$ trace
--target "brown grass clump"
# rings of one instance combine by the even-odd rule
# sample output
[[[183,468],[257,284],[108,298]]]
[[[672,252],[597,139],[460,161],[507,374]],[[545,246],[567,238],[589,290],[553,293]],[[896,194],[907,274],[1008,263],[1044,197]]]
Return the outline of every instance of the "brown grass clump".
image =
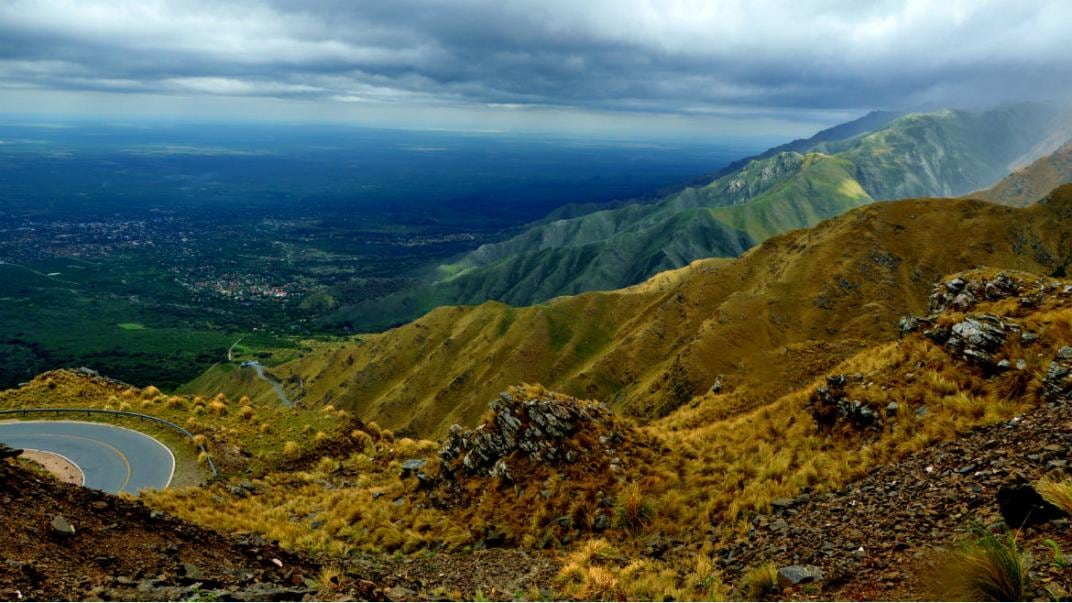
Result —
[[[323,474],[332,474],[341,469],[342,464],[330,457],[326,456],[319,460],[316,466],[316,471]]]
[[[567,555],[563,566],[556,578],[556,588],[569,597],[581,600],[681,600],[709,601],[726,599],[727,592],[711,558],[704,550],[691,559],[684,559],[677,562],[646,559],[630,560],[627,555],[603,539],[595,539],[586,542]]]
[[[981,529],[975,539],[962,545],[958,549],[947,554],[933,577],[935,590],[940,600],[975,601],[1024,601],[1029,562],[1025,555],[1019,551],[1015,538],[1008,534],[1000,535]]]
[[[350,434],[350,438],[354,444],[355,448],[365,454],[374,457],[377,451],[373,437],[367,432],[355,429]]]
[[[253,407],[248,405],[245,405],[240,408],[239,412],[239,416],[243,419],[248,420],[253,418],[255,414],[255,411]]]
[[[208,405],[208,411],[212,414],[216,416],[223,416],[227,414],[227,408],[226,404],[222,403],[217,400],[215,400]]]
[[[619,526],[634,532],[640,531],[650,526],[654,518],[655,512],[653,502],[644,495],[638,483],[633,482],[625,491],[617,510],[618,522]]]
[[[767,563],[750,569],[743,574],[739,580],[737,588],[740,597],[745,600],[758,600],[768,597],[779,590],[777,571],[777,566],[773,563]]]
[[[162,392],[156,386],[150,385],[141,390],[141,397],[144,399],[154,399],[160,396]]]
[[[1044,478],[1035,483],[1035,488],[1046,501],[1063,510],[1067,513],[1072,514],[1072,480],[1068,480],[1060,481],[1049,478]]]
[[[323,566],[316,579],[317,588],[322,593],[333,593],[338,591],[342,586],[344,575],[341,569],[336,566],[331,565],[329,566]]]

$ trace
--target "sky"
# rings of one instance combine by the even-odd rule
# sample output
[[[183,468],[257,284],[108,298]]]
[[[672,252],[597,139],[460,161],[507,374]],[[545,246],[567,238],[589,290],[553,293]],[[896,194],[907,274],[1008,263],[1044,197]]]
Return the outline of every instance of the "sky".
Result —
[[[1031,0],[999,1],[733,0],[0,0],[0,114],[121,119],[317,122],[389,127],[646,136],[728,136],[804,135],[872,110],[944,106],[973,107],[1027,99],[1065,102],[1072,94],[1072,2]]]

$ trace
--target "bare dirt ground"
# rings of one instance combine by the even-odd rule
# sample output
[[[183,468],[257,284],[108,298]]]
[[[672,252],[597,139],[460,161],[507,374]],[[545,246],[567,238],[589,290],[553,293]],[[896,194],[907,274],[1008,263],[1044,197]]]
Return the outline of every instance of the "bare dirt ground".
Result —
[[[20,457],[35,463],[64,483],[79,485],[84,484],[84,474],[78,466],[64,456],[47,451],[31,450],[24,450]]]

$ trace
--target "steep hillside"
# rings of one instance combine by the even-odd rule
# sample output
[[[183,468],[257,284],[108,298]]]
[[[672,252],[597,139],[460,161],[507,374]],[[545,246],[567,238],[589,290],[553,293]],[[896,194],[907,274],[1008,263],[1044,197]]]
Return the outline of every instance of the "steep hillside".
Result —
[[[1000,579],[1022,565],[1021,550],[1031,554],[1031,572],[1022,571],[1001,600],[1062,598],[1071,587],[1065,556],[1072,485],[1067,473],[1072,379],[1072,283],[1026,272],[979,269],[944,276],[930,286],[923,314],[892,321],[900,337],[869,346],[814,375],[787,393],[749,410],[731,412],[733,392],[703,393],[663,418],[638,427],[599,403],[528,386],[508,388],[488,404],[477,429],[452,428],[439,442],[413,441],[368,423],[304,461],[265,474],[245,488],[224,484],[147,495],[148,504],[228,532],[258,531],[293,546],[353,555],[355,550],[447,558],[454,551],[509,549],[558,553],[560,570],[537,589],[518,588],[515,597],[589,600],[838,599],[983,599],[969,563],[988,551],[1007,560],[987,576]],[[1031,218],[1032,226],[1046,231],[1072,216],[1072,201],[1066,199],[1045,216]],[[977,217],[986,206],[963,202],[950,218]],[[421,586],[429,590],[449,583],[442,573],[423,572]],[[480,598],[473,582],[452,598]],[[901,203],[909,212],[922,213],[924,205]]]
[[[862,187],[877,199],[960,195],[997,181],[1022,162],[1037,160],[1038,144],[1065,126],[1057,115],[1041,107],[1029,105],[1020,105],[979,112],[945,110],[921,114],[910,114],[891,123],[888,127],[855,140],[827,143],[817,146],[818,150],[840,154],[856,166],[856,176]]]
[[[559,295],[629,286],[663,270],[677,268],[704,257],[731,257],[774,234],[811,225],[871,201],[911,197],[959,195],[992,184],[1022,162],[1034,160],[1056,133],[1068,130],[1068,116],[1049,107],[1024,104],[981,112],[945,110],[888,120],[881,116],[841,130],[846,139],[816,141],[806,154],[790,151],[770,152],[705,185],[687,188],[655,203],[629,205],[562,220],[538,223],[507,241],[485,245],[428,275],[428,283],[389,297],[343,308],[325,320],[331,324],[346,324],[357,330],[381,329],[414,317],[440,305],[478,303],[491,299],[517,305],[540,302]],[[883,124],[880,130],[863,134],[860,129],[869,124]]]
[[[304,405],[335,404],[387,426],[426,435],[443,434],[451,423],[474,424],[489,399],[511,384],[535,381],[576,396],[600,399],[628,415],[651,418],[667,414],[715,385],[723,394],[720,413],[729,414],[764,403],[801,386],[825,369],[867,346],[894,338],[897,317],[924,308],[931,285],[942,274],[977,266],[991,266],[1050,274],[1064,269],[1072,255],[1072,187],[1062,187],[1042,203],[1021,210],[972,200],[916,200],[866,206],[812,228],[774,237],[735,260],[705,259],[627,289],[560,298],[542,305],[518,309],[493,302],[473,307],[442,307],[408,325],[346,345],[335,345],[274,369],[282,377],[304,379]],[[219,371],[205,377],[204,384],[242,394],[246,385]],[[263,391],[259,399],[270,400],[274,393]]]
[[[1072,182],[1072,141],[1061,147],[1052,154],[1039,159],[1030,165],[1015,172],[1003,179],[991,188],[968,194],[972,198],[983,199],[1010,206],[1024,207],[1042,198],[1057,186]]]
[[[5,502],[7,572],[0,571],[0,587],[41,597],[238,599],[384,597],[394,600],[507,598],[600,600],[829,599],[983,597],[968,574],[981,551],[1001,554],[1021,567],[1021,550],[1031,554],[1031,572],[1021,573],[1010,599],[1067,597],[1067,510],[1072,510],[1068,428],[1072,398],[1072,281],[1053,277],[1072,257],[1072,186],[1065,186],[1030,208],[1016,209],[973,200],[921,200],[869,205],[809,229],[775,237],[736,260],[706,260],[621,291],[560,298],[544,306],[512,309],[499,304],[441,309],[408,326],[350,345],[336,345],[283,368],[305,369],[306,395],[294,409],[275,400],[165,395],[155,388],[134,389],[84,370],[47,372],[17,390],[0,392],[0,408],[87,406],[132,409],[185,425],[196,437],[174,447],[179,456],[198,443],[221,470],[221,478],[202,485],[141,493],[139,504],[59,484],[0,465]],[[476,428],[452,427],[435,441],[413,439],[365,419],[376,418],[430,433],[454,417]],[[599,395],[571,395],[528,384],[486,393],[498,379],[539,379]],[[73,522],[75,532],[46,525],[53,512]]]

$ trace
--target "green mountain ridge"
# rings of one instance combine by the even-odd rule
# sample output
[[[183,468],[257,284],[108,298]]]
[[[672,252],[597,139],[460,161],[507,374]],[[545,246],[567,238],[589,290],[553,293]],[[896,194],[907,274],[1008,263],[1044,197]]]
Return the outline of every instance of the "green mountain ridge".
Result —
[[[814,148],[797,151],[770,151],[705,185],[686,188],[655,203],[627,205],[566,219],[537,223],[511,239],[481,247],[435,270],[426,284],[390,296],[343,308],[325,320],[331,323],[347,323],[359,330],[383,329],[442,305],[473,304],[492,299],[519,306],[538,303],[560,295],[624,287],[640,282],[658,272],[679,267],[704,257],[733,257],[775,234],[810,226],[866,203],[907,197],[954,196],[989,186],[1009,173],[1015,164],[1036,159],[1052,138],[1069,129],[1069,115],[1046,105],[1020,104],[984,111],[945,110],[894,117],[882,114],[862,122],[882,124],[876,132],[860,132],[861,124],[840,130],[849,137],[830,141],[830,135],[809,139]]]

